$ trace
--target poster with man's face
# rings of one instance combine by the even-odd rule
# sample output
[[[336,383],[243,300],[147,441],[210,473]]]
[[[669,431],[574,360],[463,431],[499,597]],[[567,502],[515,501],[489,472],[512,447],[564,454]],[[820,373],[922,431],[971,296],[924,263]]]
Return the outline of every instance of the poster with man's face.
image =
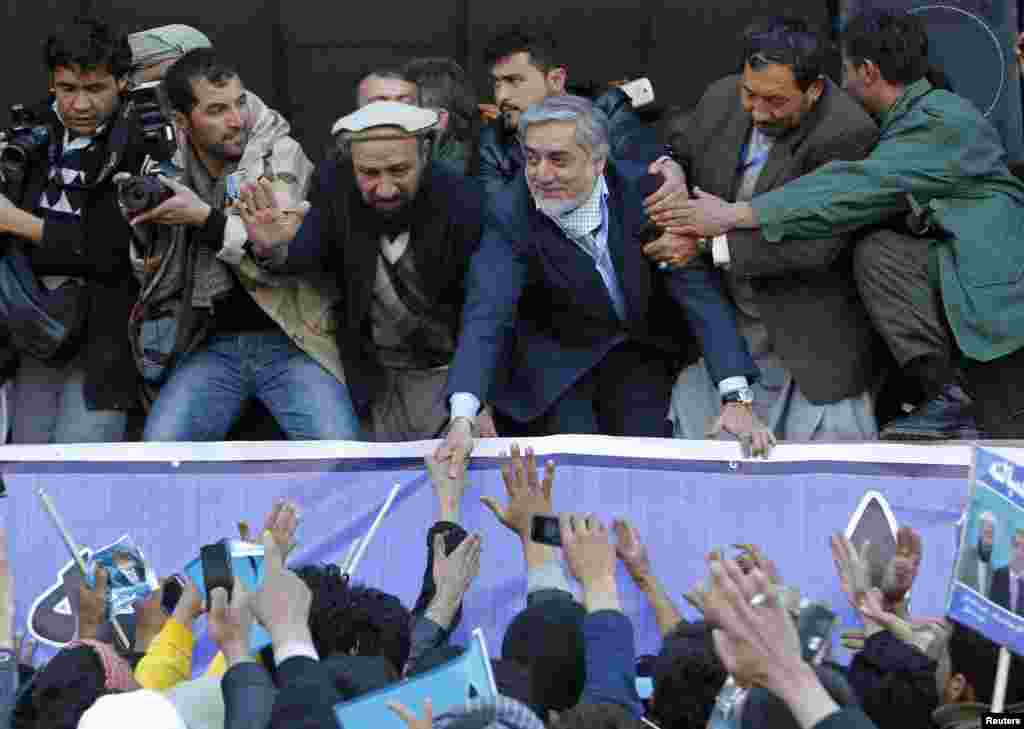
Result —
[[[1024,525],[1024,467],[992,451],[976,447],[972,473],[970,497],[962,528],[947,606],[949,617],[981,633],[996,643],[1007,646],[1016,653],[1024,653]]]

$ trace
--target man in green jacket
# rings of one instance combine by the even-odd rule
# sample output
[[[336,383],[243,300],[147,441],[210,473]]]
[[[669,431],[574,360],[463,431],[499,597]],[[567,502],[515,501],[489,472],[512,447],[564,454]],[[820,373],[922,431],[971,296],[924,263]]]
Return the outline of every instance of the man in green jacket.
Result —
[[[926,381],[937,379],[946,391],[957,365],[962,366],[981,433],[990,438],[1024,438],[1024,185],[1007,170],[1005,150],[994,128],[968,100],[932,87],[926,79],[928,39],[919,17],[894,11],[870,11],[851,20],[843,36],[844,88],[879,120],[881,135],[876,148],[862,161],[837,161],[744,203],[730,203],[700,192],[680,212],[655,221],[686,234],[715,237],[734,229],[760,228],[767,242],[815,238],[899,222],[900,234],[887,229],[883,243],[872,233],[857,248],[860,291],[875,323],[901,365]]]

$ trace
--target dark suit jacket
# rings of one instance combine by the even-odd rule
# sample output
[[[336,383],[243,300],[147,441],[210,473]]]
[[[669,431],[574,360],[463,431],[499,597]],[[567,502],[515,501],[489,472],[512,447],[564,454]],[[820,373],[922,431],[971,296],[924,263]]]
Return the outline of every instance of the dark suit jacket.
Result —
[[[222,678],[221,685],[225,709],[224,729],[266,729],[270,721],[276,697],[278,692],[266,668],[255,662],[244,662],[229,669]]]
[[[325,162],[318,170],[309,197],[312,207],[296,237],[289,246],[286,268],[290,271],[327,268],[338,275],[342,299],[336,312],[339,344],[352,401],[358,410],[366,409],[380,387],[382,375],[369,331],[369,314],[380,246],[374,223],[356,188],[350,163]],[[449,320],[454,334],[458,325],[465,296],[465,281],[470,259],[479,246],[483,219],[483,195],[479,183],[436,163],[430,163],[413,207],[414,222],[411,229],[410,248],[431,300],[436,302],[436,313]]]
[[[637,236],[645,220],[638,184],[647,169],[623,162],[607,165],[610,221],[608,244],[626,302],[627,322],[618,319],[609,294],[591,258],[563,234],[556,224],[536,209],[522,176],[489,201],[485,230],[480,248],[472,261],[458,347],[449,376],[448,392],[470,392],[520,422],[528,422],[542,415],[565,392],[619,344],[628,340],[650,348],[652,357],[665,357],[675,363],[684,356],[694,359],[692,338],[674,302],[667,296],[662,279],[642,255]]]
[[[1009,566],[1007,565],[993,571],[990,593],[988,597],[993,602],[1010,611]],[[1024,594],[1018,594],[1018,607],[1024,607]]]
[[[877,366],[878,339],[857,292],[851,269],[848,236],[838,236],[819,240],[767,242],[759,230],[736,230],[727,234],[732,273],[752,279],[758,308],[778,355],[810,402],[821,404],[860,394],[873,382]],[[799,127],[776,141],[757,182],[755,193],[765,193],[834,159],[863,159],[878,139],[877,127],[864,110],[843,91],[827,80],[824,94]],[[740,184],[739,157],[750,131],[752,121],[740,104],[740,76],[729,76],[712,84],[694,111],[673,135],[671,140],[693,186],[733,202]]]
[[[298,656],[287,659],[277,668],[277,681],[279,689],[274,700],[269,729],[321,729],[328,727],[344,729],[336,719],[332,708],[344,699],[334,685],[324,664],[305,657]]]

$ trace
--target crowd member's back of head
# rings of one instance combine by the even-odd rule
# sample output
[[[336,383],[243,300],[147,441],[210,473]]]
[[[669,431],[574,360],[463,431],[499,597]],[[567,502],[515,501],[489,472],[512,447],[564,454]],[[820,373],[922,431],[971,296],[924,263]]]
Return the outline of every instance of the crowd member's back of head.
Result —
[[[294,570],[306,584],[314,596],[310,611],[310,629],[318,655],[323,659],[337,653],[366,656],[381,656],[387,658],[401,676],[410,651],[410,614],[397,597],[373,588],[346,583],[336,565],[308,565]]]
[[[84,645],[59,651],[36,676],[32,690],[30,716],[19,716],[19,725],[32,726],[38,729],[74,729],[83,713],[100,697],[117,691],[107,688],[108,681],[104,666],[95,650]]]
[[[584,688],[586,673],[583,636],[581,627],[585,609],[573,600],[559,601],[552,600],[538,603],[519,613],[507,628],[502,645],[502,658],[516,662],[529,671],[531,708],[545,719],[550,711],[564,711],[578,702]]]
[[[548,726],[552,729],[643,729],[644,725],[630,714],[625,708],[616,704],[607,703],[579,704],[557,716]]]
[[[468,140],[473,133],[475,121],[479,118],[476,94],[465,71],[454,59],[446,57],[416,58],[405,65],[402,70],[406,78],[417,86],[418,91],[419,107],[448,110],[450,116],[448,130],[456,138]]]
[[[703,727],[709,719],[717,696],[728,676],[716,653],[711,631],[704,622],[684,623],[679,624],[664,640],[662,650],[655,663],[654,674],[654,691],[652,705],[652,719],[663,729],[685,729],[689,727]]]
[[[842,33],[843,56],[856,67],[862,66],[867,59],[877,65],[884,79],[889,83],[907,85],[920,80],[929,72],[928,49],[928,38],[923,22],[917,15],[887,10],[876,9],[866,11],[852,19]]]
[[[802,19],[789,17],[772,17],[755,22],[746,28],[743,35],[743,47],[742,66],[750,65],[755,72],[769,65],[777,64],[789,67],[800,90],[805,91],[816,81],[826,75],[828,64],[833,54],[833,50],[828,40],[819,29]]]
[[[999,646],[973,630],[954,622],[947,648],[948,653],[941,658],[936,676],[941,704],[974,703],[990,704],[993,696],[999,651]],[[1024,701],[1024,661],[1014,655],[1011,666],[1005,699],[1007,705]]]

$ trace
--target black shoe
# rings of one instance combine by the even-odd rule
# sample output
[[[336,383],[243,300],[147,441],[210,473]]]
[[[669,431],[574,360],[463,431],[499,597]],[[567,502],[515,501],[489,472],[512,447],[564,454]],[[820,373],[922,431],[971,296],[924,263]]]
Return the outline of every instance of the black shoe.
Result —
[[[920,406],[911,413],[893,420],[880,433],[880,440],[893,441],[932,441],[954,439],[974,440],[979,437],[975,420],[971,411],[972,401],[959,385],[953,384],[944,387],[938,396]]]

